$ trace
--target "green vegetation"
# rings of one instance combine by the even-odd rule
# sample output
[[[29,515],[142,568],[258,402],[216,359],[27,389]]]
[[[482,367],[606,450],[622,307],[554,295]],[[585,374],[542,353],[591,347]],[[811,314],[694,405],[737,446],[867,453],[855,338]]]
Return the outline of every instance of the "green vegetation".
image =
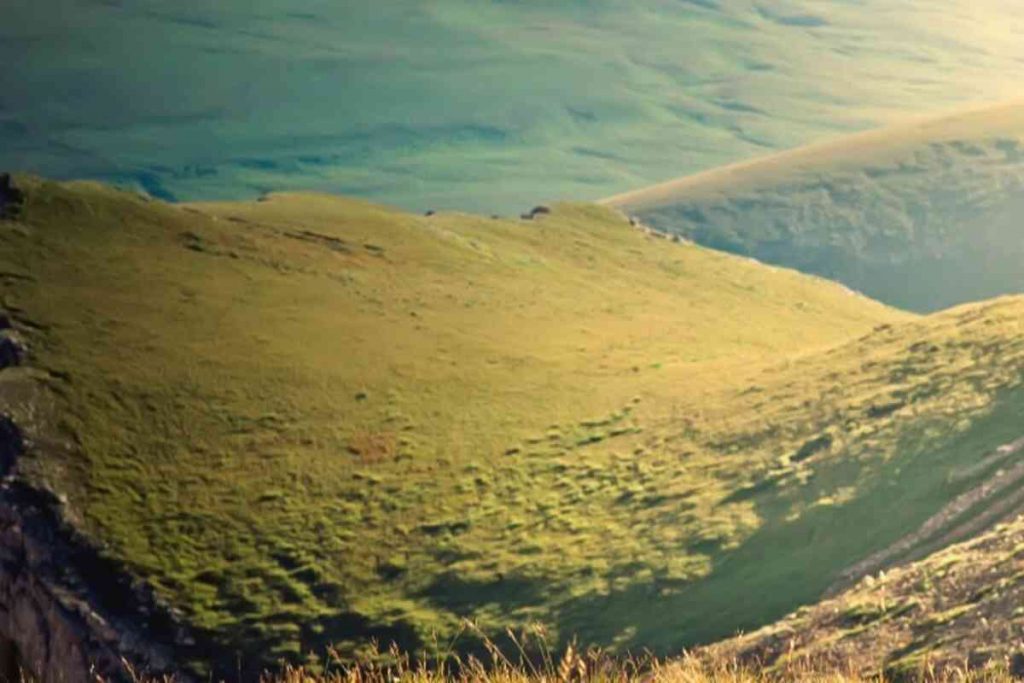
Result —
[[[821,279],[645,234],[607,208],[568,204],[528,222],[450,214],[420,217],[341,198],[278,194],[256,203],[172,206],[91,184],[56,184],[21,178],[27,201],[17,221],[0,222],[1,305],[29,346],[29,370],[39,394],[0,398],[35,446],[21,463],[21,474],[66,496],[65,514],[226,650],[262,660],[320,661],[328,647],[354,657],[374,638],[431,655],[470,617],[490,637],[511,625],[542,622],[558,643],[576,637],[617,651],[647,647],[661,653],[761,625],[820,595],[845,568],[916,530],[954,497],[993,477],[1003,460],[982,459],[1021,435],[1024,300],[1008,298],[923,318],[890,309]],[[948,524],[979,519],[996,499],[984,497]],[[930,535],[899,549],[901,558],[937,540]]]

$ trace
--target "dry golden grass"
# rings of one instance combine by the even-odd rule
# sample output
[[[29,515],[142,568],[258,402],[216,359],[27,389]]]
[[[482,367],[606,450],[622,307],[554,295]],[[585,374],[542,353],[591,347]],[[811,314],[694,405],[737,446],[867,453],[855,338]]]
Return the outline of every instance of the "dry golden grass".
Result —
[[[966,666],[948,666],[941,669],[925,664],[915,670],[891,674],[861,675],[853,664],[836,664],[831,668],[822,668],[798,658],[784,667],[770,669],[732,659],[711,656],[706,653],[687,653],[677,658],[663,659],[649,656],[613,657],[599,650],[581,651],[571,645],[559,653],[553,653],[540,643],[539,650],[531,650],[530,643],[520,642],[516,656],[510,657],[489,642],[490,660],[470,659],[442,665],[412,664],[394,650],[389,664],[340,665],[323,673],[314,674],[300,667],[287,667],[280,673],[263,675],[262,683],[902,683],[1008,683],[1019,680],[1010,674],[1007,666],[994,665],[973,669]]]

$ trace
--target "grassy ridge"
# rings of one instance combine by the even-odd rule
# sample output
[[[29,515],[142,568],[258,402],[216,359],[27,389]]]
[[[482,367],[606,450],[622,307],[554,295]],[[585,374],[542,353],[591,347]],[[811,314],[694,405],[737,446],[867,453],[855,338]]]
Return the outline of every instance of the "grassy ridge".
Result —
[[[1024,292],[1024,280],[1018,266],[1023,255],[1018,218],[1024,194],[1024,105],[1017,102],[850,136],[704,172],[605,200],[663,230],[682,235],[704,245],[819,274],[896,306],[925,312],[999,295]]]
[[[825,281],[643,233],[606,208],[566,205],[533,221],[501,221],[461,215],[415,216],[339,198],[281,194],[252,204],[170,206],[89,184],[60,185],[21,178],[28,197],[19,221],[0,223],[2,301],[27,343],[47,400],[5,406],[39,443],[63,442],[67,448],[38,448],[22,463],[23,474],[66,495],[66,513],[226,649],[263,661],[321,656],[329,645],[354,654],[372,637],[428,652],[472,617],[490,635],[510,624],[540,621],[558,638],[663,651],[765,622],[820,593],[843,567],[899,538],[996,466],[956,479],[950,475],[1018,434],[1022,301],[1009,299],[924,319],[890,309]]]

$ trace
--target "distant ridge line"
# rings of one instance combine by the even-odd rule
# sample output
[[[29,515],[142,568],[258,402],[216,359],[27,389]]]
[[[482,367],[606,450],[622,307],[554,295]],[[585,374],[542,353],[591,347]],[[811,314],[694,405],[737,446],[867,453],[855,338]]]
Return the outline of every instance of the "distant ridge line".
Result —
[[[711,195],[720,188],[734,190],[739,186],[770,178],[775,174],[809,170],[829,162],[843,165],[874,157],[894,149],[928,141],[955,139],[967,132],[975,132],[979,119],[983,120],[992,136],[1024,118],[1024,98],[937,114],[919,116],[887,126],[833,137],[794,148],[720,166],[600,199],[598,204],[623,208],[651,208],[672,203],[679,192],[705,189]]]

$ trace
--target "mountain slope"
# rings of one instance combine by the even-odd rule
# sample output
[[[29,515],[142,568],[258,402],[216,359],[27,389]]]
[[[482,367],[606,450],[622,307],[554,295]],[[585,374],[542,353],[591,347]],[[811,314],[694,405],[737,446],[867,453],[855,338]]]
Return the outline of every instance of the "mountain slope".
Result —
[[[349,654],[377,637],[416,652],[442,649],[468,616],[493,635],[514,624],[542,621],[560,638],[665,652],[766,623],[821,594],[848,567],[910,534],[956,496],[993,477],[1001,463],[984,457],[1020,436],[1023,300],[1009,298],[924,318],[893,310],[824,280],[647,234],[607,208],[567,205],[519,222],[452,214],[422,217],[340,198],[279,194],[255,203],[173,206],[86,183],[56,184],[21,177],[24,203],[0,224],[1,304],[25,353],[16,377],[32,379],[33,392],[0,391],[0,403],[26,437],[16,476],[59,496],[65,518],[140,579],[222,655],[214,664],[227,671],[322,655],[330,644]],[[949,521],[985,523],[981,505]],[[930,536],[911,543],[903,554],[928,546]]]
[[[1018,215],[1024,204],[1024,105],[1016,102],[856,135],[717,169],[609,198],[605,203],[636,215],[655,228],[691,238],[702,244],[823,275],[895,306],[922,311],[1024,290],[1024,278],[1019,267],[1024,251]]]
[[[721,656],[756,660],[777,671],[796,665],[819,671],[850,670],[867,676],[884,672],[893,680],[911,679],[930,669],[939,675],[952,675],[958,669],[1003,668],[1017,679],[1024,674],[1024,658],[1020,651],[1020,636],[1024,626],[1024,611],[1020,608],[1024,579],[1024,518],[1014,517],[986,533],[911,564],[864,578],[851,588],[816,605],[803,607],[778,623],[745,636],[718,644],[709,649]]]

